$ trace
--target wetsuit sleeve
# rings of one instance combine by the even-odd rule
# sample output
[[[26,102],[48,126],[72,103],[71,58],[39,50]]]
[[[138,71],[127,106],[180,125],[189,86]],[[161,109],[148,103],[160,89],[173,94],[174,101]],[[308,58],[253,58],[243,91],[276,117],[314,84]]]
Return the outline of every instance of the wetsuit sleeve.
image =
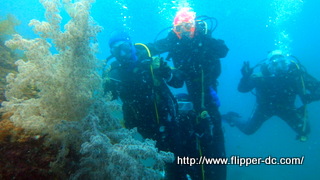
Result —
[[[211,38],[210,41],[210,52],[212,53],[213,57],[218,58],[222,58],[226,57],[227,54],[229,50],[229,48],[228,48],[223,40]]]
[[[320,81],[315,78],[309,74],[305,72],[303,74],[304,83],[306,91],[305,97],[304,97],[307,103],[309,103],[313,101],[317,101],[320,100]]]
[[[172,44],[177,41],[174,39],[177,39],[176,35],[172,32],[170,32],[166,38],[158,40],[153,43],[148,43],[147,45],[152,55],[152,56],[162,54],[160,53],[168,52],[173,49]]]
[[[221,74],[221,63],[220,59],[218,59],[216,60],[211,62],[211,66],[212,66],[214,70],[213,70],[211,75],[214,80],[217,80],[218,78]]]
[[[182,71],[175,69],[171,67],[161,58],[160,57],[159,67],[156,69],[154,69],[154,74],[158,77],[163,78],[164,81],[170,86],[176,88],[181,88],[183,85],[184,79]],[[157,58],[153,58],[154,62],[156,63],[158,58],[156,57]]]
[[[183,74],[180,70],[174,69],[172,69],[172,73],[171,77],[172,76],[167,82],[168,85],[175,88],[182,88],[184,83],[183,78],[184,80]]]
[[[292,74],[292,79],[296,85],[297,91],[303,103],[306,104],[310,103],[313,101],[315,101],[320,100],[320,81],[319,81],[315,78],[309,74],[304,70],[301,70],[297,64],[291,64],[293,65],[289,68],[293,69],[290,71]]]
[[[244,92],[242,93],[248,92],[254,89],[255,87],[255,79],[257,79],[257,77],[254,77],[257,75],[252,75],[248,77],[242,77],[238,85],[238,91],[240,92]]]

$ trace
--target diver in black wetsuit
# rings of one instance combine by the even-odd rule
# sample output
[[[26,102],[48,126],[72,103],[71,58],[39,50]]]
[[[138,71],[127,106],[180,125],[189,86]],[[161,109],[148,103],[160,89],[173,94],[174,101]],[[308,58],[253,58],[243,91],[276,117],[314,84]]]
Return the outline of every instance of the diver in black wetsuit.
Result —
[[[284,120],[298,135],[299,140],[303,141],[307,140],[307,136],[310,131],[309,123],[308,123],[306,115],[306,105],[311,102],[320,99],[320,82],[306,72],[293,56],[284,55],[281,50],[275,50],[270,53],[268,59],[261,64],[261,72],[253,74],[253,68],[250,68],[249,63],[245,62],[241,70],[243,76],[240,81],[238,88],[239,91],[245,93],[255,89],[257,106],[251,118],[247,121],[241,121],[240,117],[235,113],[229,113],[223,116],[226,121],[238,127],[243,132],[246,134],[253,134],[259,129],[264,122],[273,116],[277,116]],[[295,107],[296,96],[299,96],[303,104],[300,108]]]
[[[113,99],[120,98],[123,104],[122,107],[125,124],[125,127],[130,129],[136,127],[143,138],[149,138],[157,141],[156,146],[161,150],[177,153],[179,147],[179,136],[176,118],[177,114],[177,103],[167,85],[178,88],[182,86],[183,82],[179,76],[179,72],[170,68],[162,59],[151,57],[151,54],[145,55],[148,48],[143,44],[137,45],[133,45],[127,33],[121,32],[115,32],[109,40],[111,55],[117,59],[111,65],[111,70],[107,73],[106,78],[105,91],[112,93]],[[175,163],[167,165],[169,174],[176,174],[173,167],[176,166]],[[169,179],[175,179],[177,178],[166,177]]]
[[[114,99],[119,97],[123,103],[123,109],[125,125],[128,128],[132,128],[137,127],[140,134],[145,138],[157,139],[159,147],[168,145],[168,141],[164,141],[167,137],[170,129],[174,127],[175,120],[177,112],[177,106],[176,101],[166,84],[176,87],[181,87],[183,83],[177,76],[176,71],[173,70],[168,66],[161,59],[149,57],[143,57],[139,56],[139,50],[146,48],[139,45],[133,45],[128,35],[121,32],[116,34],[110,39],[109,44],[111,49],[111,53],[117,60],[111,64],[111,69],[108,74],[108,78],[105,87],[105,91],[111,91]]]
[[[189,9],[183,9],[177,13],[174,22],[174,27],[167,37],[148,45],[153,54],[160,54],[168,51],[168,59],[172,59],[174,66],[183,73],[189,98],[193,104],[193,111],[186,114],[181,114],[180,128],[184,138],[183,142],[185,147],[184,155],[198,158],[205,155],[208,158],[216,158],[225,157],[224,137],[221,126],[221,117],[218,109],[220,104],[217,95],[217,79],[221,72],[220,58],[224,58],[228,54],[228,49],[224,42],[211,37],[211,34],[203,21],[196,21],[194,12],[189,11]],[[192,167],[185,167],[188,178],[194,179],[205,179],[226,180],[226,165],[195,165]],[[186,176],[180,178],[186,178]]]

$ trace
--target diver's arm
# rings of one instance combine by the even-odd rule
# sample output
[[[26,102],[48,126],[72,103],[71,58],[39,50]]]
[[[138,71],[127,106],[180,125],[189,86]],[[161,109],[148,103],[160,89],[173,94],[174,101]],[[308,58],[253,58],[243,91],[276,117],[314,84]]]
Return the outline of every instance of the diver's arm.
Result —
[[[152,61],[156,62],[156,60],[160,59],[159,62],[159,68],[155,69],[154,71],[156,76],[162,78],[168,85],[173,87],[176,88],[180,88],[182,87],[184,82],[183,79],[184,79],[182,71],[172,68],[161,58],[156,57],[152,59],[154,60]]]
[[[254,79],[257,78],[253,76],[255,75],[250,75],[252,76],[243,76],[240,81],[238,85],[238,91],[243,93],[248,92],[249,92],[255,88],[255,84],[254,81],[255,83]]]
[[[316,101],[320,100],[320,81],[315,78],[309,74],[305,72],[304,72],[302,77],[303,77],[305,92],[305,94],[301,95],[300,95],[304,103],[311,103],[312,101]]]
[[[184,83],[183,78],[184,80],[183,76],[184,76],[182,72],[181,71],[176,69],[172,69],[171,73],[172,73],[170,78],[168,79],[167,80],[167,84],[172,87],[177,88],[182,88]]]
[[[148,43],[147,46],[149,49],[152,55],[152,56],[161,54],[165,52],[168,52],[173,49],[172,48],[171,46],[176,40],[174,39],[177,39],[176,35],[171,31],[166,38],[158,40],[152,43]]]
[[[258,76],[254,74],[253,76],[252,72],[253,74],[253,68],[250,67],[250,62],[248,61],[244,61],[243,65],[241,69],[242,78],[241,79],[239,84],[238,85],[238,91],[241,92],[248,92],[250,91],[255,87],[255,83],[254,79],[257,79]]]
[[[291,63],[290,67],[288,68],[290,69],[289,74],[290,75],[294,85],[295,88],[296,86],[296,91],[299,96],[304,104],[308,104],[314,101],[316,101],[320,100],[320,81],[315,78],[309,74],[307,72],[304,68],[302,70],[300,63],[299,65],[295,63]]]
[[[210,46],[209,44],[210,51],[215,58],[222,58],[226,57],[227,53],[228,53],[229,49],[226,45],[224,41],[219,39],[210,38]]]
[[[214,67],[214,70],[211,74],[211,75],[213,78],[213,79],[217,80],[218,78],[221,74],[221,63],[220,59],[215,59],[217,60],[212,61],[210,65],[210,66]]]

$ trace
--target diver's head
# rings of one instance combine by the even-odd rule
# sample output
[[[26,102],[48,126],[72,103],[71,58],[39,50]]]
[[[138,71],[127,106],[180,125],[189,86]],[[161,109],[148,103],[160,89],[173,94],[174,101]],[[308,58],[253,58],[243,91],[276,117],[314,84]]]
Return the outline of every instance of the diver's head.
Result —
[[[288,60],[287,56],[280,50],[274,50],[268,54],[268,57],[266,62],[267,68],[268,73],[273,76],[278,75],[285,74],[289,69],[290,60]]]
[[[191,11],[190,12],[190,8],[182,8],[181,10],[177,12],[176,16],[175,16],[173,24],[174,24],[173,30],[178,37],[179,39],[184,38],[192,38],[194,37],[195,27],[195,12]]]
[[[110,39],[109,40],[109,45],[111,54],[119,61],[123,63],[124,62],[128,62],[134,60],[135,53],[135,49],[131,41],[131,40],[130,36],[127,33],[123,32],[113,32]]]
[[[285,57],[285,56],[282,50],[274,50],[270,52],[269,51],[267,58],[268,60],[277,59],[275,58]]]

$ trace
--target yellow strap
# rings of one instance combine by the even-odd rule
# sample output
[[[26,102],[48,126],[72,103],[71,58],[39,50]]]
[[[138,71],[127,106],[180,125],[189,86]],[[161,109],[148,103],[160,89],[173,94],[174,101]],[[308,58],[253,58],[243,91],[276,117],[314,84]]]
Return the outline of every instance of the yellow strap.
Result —
[[[306,131],[307,123],[307,104],[304,104],[304,111],[303,122],[303,126],[302,131],[304,132]],[[302,92],[304,96],[306,93],[306,89],[304,80],[302,75],[301,73],[300,77],[302,88]],[[295,64],[297,69],[300,71],[300,66],[294,61],[290,61]]]
[[[156,97],[154,97],[154,105],[156,114],[156,118],[158,125],[159,123],[159,117],[157,105],[156,101]],[[150,65],[150,71],[151,73],[154,86],[152,87],[155,87],[155,80],[153,68],[151,63]]]
[[[303,90],[303,94],[306,94],[306,91],[304,79],[303,80],[302,73],[300,77],[301,81],[302,89]],[[290,61],[295,64],[297,69],[300,71],[300,67],[299,66],[295,61]]]
[[[151,59],[151,56],[152,58],[151,53],[149,49],[145,44],[141,43],[135,43],[135,45],[139,45],[143,46],[146,50],[148,54],[148,58],[149,56]]]
[[[202,67],[201,69],[201,81],[202,85],[201,83],[202,90],[201,95],[201,108],[204,109],[205,109],[204,102],[205,98],[204,95],[205,97],[204,88],[204,73]]]
[[[204,171],[205,173],[204,167],[204,163],[201,162],[201,170],[202,180],[205,180],[205,176]],[[203,154],[202,155],[202,151],[201,147],[200,140],[197,136],[196,138],[198,138],[198,142],[199,154],[201,158]]]
[[[159,115],[157,106],[156,99],[154,99],[154,105],[156,114],[156,118],[158,125],[159,123]],[[151,53],[149,49],[145,44],[141,43],[135,43],[135,45],[139,45],[143,46],[146,50],[148,54],[148,57],[152,58],[150,57],[152,57]],[[152,76],[153,84],[155,84],[155,79],[152,65],[151,63],[150,67],[150,71]]]
[[[204,89],[204,72],[202,67],[201,70],[201,86],[202,90],[201,95],[201,105],[202,109],[205,109],[204,102],[204,94],[205,96]],[[201,170],[202,180],[205,180],[204,168],[204,164],[202,162],[201,166]],[[199,154],[201,158],[203,154],[202,155],[202,150],[200,142],[200,138],[198,142]],[[196,118],[197,123],[199,123],[198,118]],[[200,113],[200,117],[201,119],[201,115]]]
[[[157,124],[159,124],[159,117],[157,105],[156,100],[154,100],[155,112],[156,110],[156,116]]]
[[[303,122],[303,126],[302,131],[305,132],[306,131],[307,123],[307,105],[304,105],[304,111]]]

